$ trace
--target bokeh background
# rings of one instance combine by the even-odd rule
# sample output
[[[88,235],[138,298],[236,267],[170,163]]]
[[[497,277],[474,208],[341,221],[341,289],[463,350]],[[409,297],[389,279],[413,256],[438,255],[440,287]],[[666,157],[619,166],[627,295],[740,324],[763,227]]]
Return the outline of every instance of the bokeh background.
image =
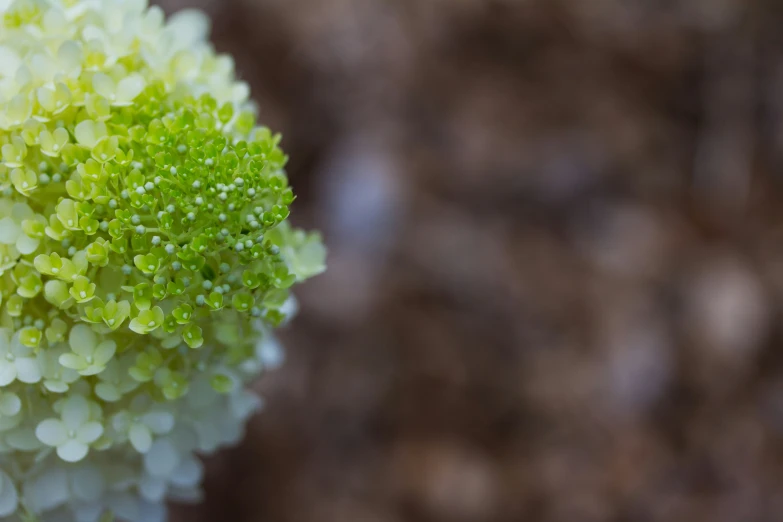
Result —
[[[299,196],[292,213],[295,225],[321,228],[330,249],[329,271],[299,289],[301,313],[282,336],[288,348],[286,365],[257,383],[266,400],[266,411],[251,422],[244,444],[208,460],[205,504],[177,509],[178,520],[192,522],[775,522],[783,519],[783,161],[783,3],[767,0],[160,0],[167,13],[190,6],[204,9],[212,18],[215,47],[234,55],[240,76],[250,83],[264,123],[283,133],[291,180]]]

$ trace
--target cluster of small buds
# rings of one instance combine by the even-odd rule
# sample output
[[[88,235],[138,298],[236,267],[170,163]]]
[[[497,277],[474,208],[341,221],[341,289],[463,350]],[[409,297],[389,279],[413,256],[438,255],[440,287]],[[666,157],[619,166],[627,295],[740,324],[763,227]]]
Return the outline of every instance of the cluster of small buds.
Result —
[[[165,22],[161,9],[146,6],[146,0],[0,0],[0,518],[92,522],[106,516],[129,521],[162,521],[164,499],[197,500],[201,467],[193,452],[210,452],[241,437],[243,422],[261,403],[242,386],[280,356],[271,331],[292,313],[291,285],[323,271],[325,252],[318,235],[291,228],[287,220],[294,197],[284,170],[287,158],[279,147],[280,137],[256,124],[246,85],[235,80],[231,58],[216,54],[206,40],[208,23],[198,12],[181,12]]]

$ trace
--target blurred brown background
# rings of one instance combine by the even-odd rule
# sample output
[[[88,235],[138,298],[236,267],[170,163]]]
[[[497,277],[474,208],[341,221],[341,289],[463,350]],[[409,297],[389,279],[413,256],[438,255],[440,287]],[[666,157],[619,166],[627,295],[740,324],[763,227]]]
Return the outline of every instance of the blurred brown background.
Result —
[[[213,19],[216,48],[234,54],[240,76],[250,82],[264,123],[283,133],[291,180],[300,197],[293,210],[294,224],[323,229],[330,251],[328,272],[300,288],[301,313],[283,335],[288,351],[287,365],[259,382],[268,408],[251,423],[244,445],[209,459],[205,504],[179,509],[179,520],[249,522],[659,522],[771,522],[783,520],[783,333],[780,327],[783,260],[783,3],[763,0],[170,0],[160,2],[168,12],[187,7],[202,7]]]

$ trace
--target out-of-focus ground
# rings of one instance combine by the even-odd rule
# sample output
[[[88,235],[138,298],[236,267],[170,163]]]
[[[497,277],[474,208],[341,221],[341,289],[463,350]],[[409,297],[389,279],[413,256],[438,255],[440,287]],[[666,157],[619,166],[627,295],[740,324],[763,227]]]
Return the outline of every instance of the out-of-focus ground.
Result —
[[[783,7],[775,1],[521,0],[167,0],[166,11],[200,6],[214,18],[213,36],[219,50],[232,53],[261,108],[261,121],[284,134],[292,182],[300,197],[293,210],[294,224],[323,229],[330,251],[328,272],[300,288],[301,314],[282,336],[288,348],[287,364],[258,383],[268,407],[252,421],[244,444],[209,459],[205,504],[181,509],[179,521],[284,522],[773,522],[783,520],[783,150]]]

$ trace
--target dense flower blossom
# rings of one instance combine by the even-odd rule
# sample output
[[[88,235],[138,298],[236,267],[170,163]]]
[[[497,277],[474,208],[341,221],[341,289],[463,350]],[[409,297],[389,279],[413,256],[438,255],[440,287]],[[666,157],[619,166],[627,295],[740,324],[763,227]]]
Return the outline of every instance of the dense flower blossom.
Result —
[[[153,522],[165,519],[164,500],[198,501],[202,468],[197,456],[241,439],[244,422],[262,403],[244,387],[259,371],[279,364],[281,351],[271,332],[296,310],[289,287],[324,270],[325,252],[318,235],[293,229],[286,220],[294,197],[284,170],[287,158],[278,146],[281,138],[256,123],[247,85],[235,79],[231,57],[216,54],[206,39],[208,22],[200,13],[185,10],[166,21],[161,10],[142,0],[0,0],[0,519],[43,522],[117,520]]]

